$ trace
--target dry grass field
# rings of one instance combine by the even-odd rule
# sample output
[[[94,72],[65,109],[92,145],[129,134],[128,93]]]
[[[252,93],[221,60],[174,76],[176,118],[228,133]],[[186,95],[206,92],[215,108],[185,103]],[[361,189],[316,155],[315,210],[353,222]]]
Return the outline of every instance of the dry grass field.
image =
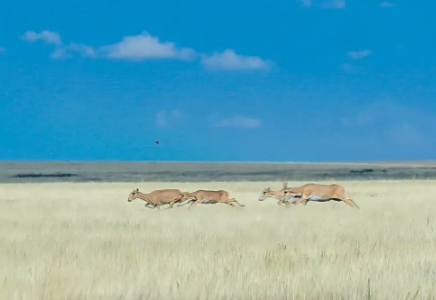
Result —
[[[307,206],[280,207],[273,198],[262,202],[256,201],[264,187],[281,188],[281,182],[146,183],[74,183],[0,184],[0,299],[201,299],[436,299],[436,181],[416,181],[366,181],[340,182],[361,208],[357,210],[339,202],[317,203],[309,202]],[[226,189],[247,207],[239,210],[223,204],[175,207],[168,210],[147,209],[139,199],[129,204],[126,199],[131,190],[137,187],[142,191],[168,187],[179,188],[183,191],[201,189]],[[294,187],[302,182],[289,182]]]

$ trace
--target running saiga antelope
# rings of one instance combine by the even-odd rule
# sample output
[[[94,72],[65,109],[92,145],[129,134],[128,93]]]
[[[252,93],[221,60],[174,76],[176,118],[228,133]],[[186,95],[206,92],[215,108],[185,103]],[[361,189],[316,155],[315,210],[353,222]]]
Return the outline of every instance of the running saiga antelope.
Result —
[[[295,200],[296,197],[291,194],[286,193],[287,185],[287,181],[284,181],[282,190],[271,190],[270,187],[265,188],[260,196],[258,200],[263,201],[268,198],[273,198],[278,200],[277,204],[281,205],[284,204],[288,205],[291,203],[295,204],[296,198]],[[290,202],[289,199],[293,199]]]
[[[144,193],[140,192],[138,188],[131,192],[128,198],[128,202],[132,202],[135,199],[140,199],[146,201],[145,207],[152,208],[156,208],[160,209],[160,205],[169,204],[168,208],[172,208],[175,203],[180,202],[183,197],[183,193],[177,189],[167,189],[155,190],[150,193]]]
[[[332,200],[345,202],[347,204],[352,207],[360,208],[354,201],[354,200],[345,194],[345,189],[341,185],[335,184],[328,185],[320,184],[316,184],[310,183],[297,187],[287,188],[287,182],[285,182],[285,189],[286,199],[289,199],[291,197],[300,196],[301,198],[294,203],[297,204],[302,203],[305,207],[308,201],[315,201],[324,202]]]
[[[241,208],[246,206],[240,203],[234,198],[230,198],[228,192],[223,190],[214,191],[208,190],[198,190],[194,192],[187,192],[183,193],[183,197],[181,201],[186,202],[193,201],[189,207],[191,207],[199,203],[209,203],[213,204],[218,203],[223,203],[234,207],[233,203],[237,203]]]

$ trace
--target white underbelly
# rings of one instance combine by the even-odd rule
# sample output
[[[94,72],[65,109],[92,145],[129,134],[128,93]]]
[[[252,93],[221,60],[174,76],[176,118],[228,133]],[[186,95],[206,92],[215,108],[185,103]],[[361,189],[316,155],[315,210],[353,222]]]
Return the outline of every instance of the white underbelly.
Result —
[[[203,198],[204,199],[200,202],[203,204],[213,203],[216,201],[209,200],[211,199]]]
[[[324,201],[328,199],[326,199],[315,195],[311,195],[308,199],[310,201]]]

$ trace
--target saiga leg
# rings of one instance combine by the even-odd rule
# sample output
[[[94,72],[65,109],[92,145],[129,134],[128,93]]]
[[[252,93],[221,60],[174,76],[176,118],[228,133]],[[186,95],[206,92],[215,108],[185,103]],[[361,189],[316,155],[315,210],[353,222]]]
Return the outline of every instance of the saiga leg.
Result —
[[[348,197],[345,198],[350,201],[353,205],[355,207],[358,209],[360,209],[360,207],[356,204],[352,198]]]
[[[197,200],[193,201],[189,207],[190,208],[197,204],[198,203],[202,201],[199,199],[195,199]]]
[[[176,203],[181,201],[181,198],[176,198],[174,199],[173,200],[173,201],[169,203],[169,207],[167,208],[173,208],[173,205]]]
[[[151,203],[147,202],[145,205],[145,207],[152,209],[153,209],[157,206],[151,204]],[[150,207],[150,203],[151,205]]]
[[[240,203],[234,198],[233,198],[231,199],[230,200],[230,201],[236,203],[241,207],[245,207],[246,206]]]
[[[308,201],[308,197],[307,197],[303,195],[302,196],[300,199],[301,200],[296,201],[296,204],[302,203],[305,207],[306,206]]]

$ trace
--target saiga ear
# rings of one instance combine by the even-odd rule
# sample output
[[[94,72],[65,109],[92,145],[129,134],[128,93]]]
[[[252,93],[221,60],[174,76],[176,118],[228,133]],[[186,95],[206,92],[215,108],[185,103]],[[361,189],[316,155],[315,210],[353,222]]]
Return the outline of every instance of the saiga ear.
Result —
[[[286,189],[288,185],[286,177],[283,184],[283,189]]]

